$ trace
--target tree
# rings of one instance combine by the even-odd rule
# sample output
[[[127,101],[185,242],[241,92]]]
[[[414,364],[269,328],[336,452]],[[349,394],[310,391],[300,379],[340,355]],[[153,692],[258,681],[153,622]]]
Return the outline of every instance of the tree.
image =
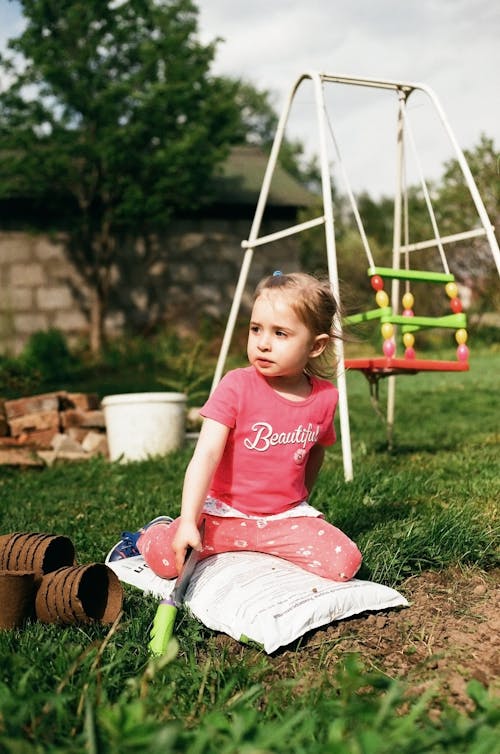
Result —
[[[457,160],[451,160],[445,164],[442,179],[438,187],[436,203],[439,223],[443,230],[443,234],[474,227],[479,225],[478,213],[474,205]],[[464,155],[471,171],[491,222],[494,227],[498,228],[500,224],[500,182],[499,157],[492,139],[483,134],[478,144],[471,150],[464,151]],[[494,261],[488,244],[484,239],[462,242],[457,246],[456,257],[460,273],[464,277],[484,278],[494,271]]]
[[[446,248],[446,254],[451,270],[460,282],[470,286],[474,294],[473,307],[477,312],[494,311],[500,304],[500,290],[498,286],[498,273],[488,241],[483,236],[456,242]],[[440,233],[444,236],[480,227],[479,217],[457,159],[452,159],[443,164],[443,176],[432,186],[433,204]],[[492,225],[498,228],[500,221],[500,177],[497,153],[492,139],[483,134],[478,143],[472,150],[464,150],[464,155],[472,174]]]
[[[141,235],[146,247],[155,234],[168,226],[176,212],[198,205],[216,165],[224,160],[240,119],[235,97],[237,83],[209,75],[216,44],[202,45],[197,38],[197,9],[190,0],[20,0],[27,24],[24,33],[9,42],[9,53],[0,60],[0,68],[9,84],[0,97],[0,198],[29,197],[44,207],[63,206],[69,217],[67,224],[68,249],[91,292],[89,310],[91,351],[99,354],[103,338],[103,323],[111,283],[124,241]]]

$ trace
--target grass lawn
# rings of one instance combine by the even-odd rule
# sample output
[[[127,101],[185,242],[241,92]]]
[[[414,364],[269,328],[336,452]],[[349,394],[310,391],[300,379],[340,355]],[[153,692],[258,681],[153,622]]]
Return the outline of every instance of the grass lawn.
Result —
[[[160,662],[148,659],[147,638],[157,602],[127,587],[122,620],[112,631],[101,625],[60,627],[33,622],[21,630],[0,632],[0,752],[169,752],[261,754],[268,752],[358,754],[441,752],[476,754],[500,752],[498,741],[500,710],[492,692],[476,679],[469,684],[470,707],[459,710],[428,693],[410,693],[404,677],[391,678],[363,654],[346,653],[328,662],[325,647],[313,653],[309,647],[321,645],[321,634],[307,636],[295,646],[271,656],[216,635],[182,612],[177,629],[178,645]],[[498,562],[498,502],[500,498],[500,408],[498,399],[500,354],[493,349],[472,355],[470,373],[430,374],[397,378],[395,442],[391,453],[386,450],[385,428],[370,405],[367,383],[360,373],[347,375],[355,478],[350,484],[343,479],[340,442],[330,450],[311,501],[358,543],[365,557],[360,577],[398,587],[419,574],[469,569],[494,579]],[[192,449],[187,448],[166,458],[125,465],[110,464],[100,459],[37,471],[0,468],[0,533],[23,530],[62,533],[73,539],[79,562],[101,561],[123,528],[134,529],[160,513],[178,513],[183,473]],[[382,402],[387,387],[381,386]]]

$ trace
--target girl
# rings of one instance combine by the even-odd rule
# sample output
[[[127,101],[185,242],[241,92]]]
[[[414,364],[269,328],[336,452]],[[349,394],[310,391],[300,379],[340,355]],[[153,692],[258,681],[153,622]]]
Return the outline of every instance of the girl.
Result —
[[[338,397],[337,389],[323,377],[333,342],[337,306],[329,284],[304,273],[284,274],[278,272],[260,282],[256,290],[250,324],[247,349],[250,366],[228,372],[200,411],[204,421],[196,447],[185,476],[180,517],[176,521],[156,520],[142,530],[136,546],[156,575],[171,579],[181,570],[188,546],[200,550],[202,558],[228,551],[257,551],[285,558],[307,570],[336,581],[348,581],[358,571],[362,558],[357,546],[341,531],[325,521],[321,513],[308,504],[307,500],[322,464],[326,447],[335,441],[333,419]],[[202,545],[198,527],[203,518],[205,522],[204,540]]]

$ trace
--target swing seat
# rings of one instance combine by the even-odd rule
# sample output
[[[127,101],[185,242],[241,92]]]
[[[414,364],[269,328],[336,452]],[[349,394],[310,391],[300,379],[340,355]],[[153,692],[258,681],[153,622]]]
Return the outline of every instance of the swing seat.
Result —
[[[381,357],[365,358],[345,359],[345,368],[360,371],[366,376],[369,381],[374,381],[381,378],[396,375],[408,374],[412,375],[423,371],[446,372],[464,372],[469,370],[469,363],[466,361],[454,361],[398,358],[388,358],[382,355]]]

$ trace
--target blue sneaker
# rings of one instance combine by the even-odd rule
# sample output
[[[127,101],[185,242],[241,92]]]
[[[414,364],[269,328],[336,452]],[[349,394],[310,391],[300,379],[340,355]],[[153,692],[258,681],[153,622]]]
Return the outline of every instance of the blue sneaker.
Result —
[[[147,529],[156,524],[160,523],[164,523],[168,525],[174,520],[168,516],[158,516],[135,532],[124,531],[121,538],[108,554],[106,558],[106,562],[112,562],[127,558],[138,556],[140,553],[137,547],[137,542],[140,537]]]

